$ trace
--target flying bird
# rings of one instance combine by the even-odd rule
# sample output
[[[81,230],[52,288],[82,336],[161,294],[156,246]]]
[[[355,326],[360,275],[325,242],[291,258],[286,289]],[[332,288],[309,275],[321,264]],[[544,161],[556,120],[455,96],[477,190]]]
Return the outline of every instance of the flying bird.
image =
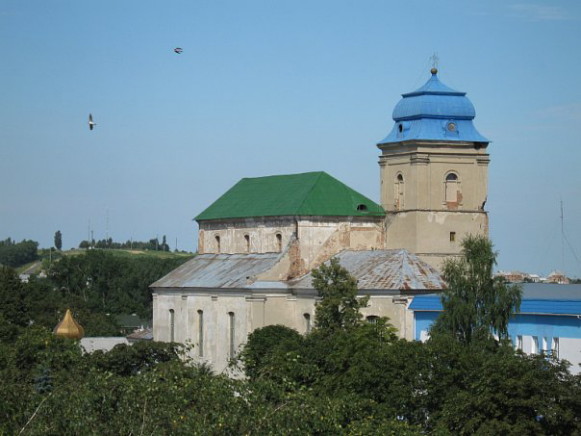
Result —
[[[98,125],[93,121],[92,114],[89,114],[89,121],[88,119],[89,129],[92,130],[93,130],[94,126]]]
[[[181,54],[183,51],[183,49],[179,47],[175,47],[177,48],[174,48],[174,52],[177,54]]]

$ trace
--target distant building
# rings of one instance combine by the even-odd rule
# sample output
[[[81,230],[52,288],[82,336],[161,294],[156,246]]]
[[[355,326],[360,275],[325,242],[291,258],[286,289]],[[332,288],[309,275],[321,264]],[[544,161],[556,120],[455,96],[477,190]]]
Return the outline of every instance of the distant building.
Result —
[[[581,361],[581,285],[562,285],[534,283],[523,283],[523,297],[519,313],[515,314],[511,319],[508,328],[511,339],[515,347],[527,353],[538,354],[542,352],[546,354],[553,354],[558,358],[567,360],[572,364],[571,372],[576,374],[581,372],[579,365]],[[426,340],[429,336],[429,329],[435,320],[443,310],[439,294],[415,296],[408,309],[413,313],[414,325],[414,339],[419,340]]]
[[[546,283],[563,284],[569,284],[570,280],[564,275],[564,273],[558,271],[554,271],[548,275],[546,279]]]

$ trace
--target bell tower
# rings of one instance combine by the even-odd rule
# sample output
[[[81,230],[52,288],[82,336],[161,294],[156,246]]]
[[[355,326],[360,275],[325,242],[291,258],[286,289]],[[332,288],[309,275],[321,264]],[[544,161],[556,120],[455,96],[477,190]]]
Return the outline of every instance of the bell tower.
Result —
[[[482,136],[473,125],[475,114],[474,107],[464,92],[455,91],[439,81],[437,68],[432,68],[429,80],[420,88],[410,93],[402,94],[402,98],[393,111],[394,126],[388,136],[376,145],[381,151],[380,162],[381,203],[387,214],[385,224],[386,248],[405,248],[437,268],[441,268],[444,258],[460,254],[462,239],[469,234],[488,234],[488,215],[484,208],[487,197],[487,178],[489,158],[487,151],[489,140]]]

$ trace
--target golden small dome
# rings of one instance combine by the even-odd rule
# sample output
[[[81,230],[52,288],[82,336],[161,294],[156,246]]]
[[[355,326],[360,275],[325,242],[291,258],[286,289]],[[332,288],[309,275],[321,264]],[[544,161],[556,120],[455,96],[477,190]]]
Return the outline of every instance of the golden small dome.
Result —
[[[53,333],[58,336],[65,337],[73,339],[81,339],[84,335],[84,330],[82,326],[74,320],[70,309],[67,309],[64,317],[61,322],[60,321],[54,329]]]
[[[437,74],[438,71],[437,68],[433,67],[430,71],[432,75],[433,73],[433,75]]]

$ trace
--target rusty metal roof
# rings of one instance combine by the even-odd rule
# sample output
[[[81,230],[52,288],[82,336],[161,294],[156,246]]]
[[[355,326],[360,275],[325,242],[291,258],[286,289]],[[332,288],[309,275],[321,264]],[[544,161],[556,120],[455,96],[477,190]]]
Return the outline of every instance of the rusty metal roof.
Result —
[[[255,281],[255,276],[272,268],[277,261],[280,253],[252,253],[248,254],[201,254],[182,265],[151,285],[150,288],[242,288],[247,287]]]
[[[226,289],[231,288],[266,289],[313,289],[311,273],[290,282],[280,281],[256,282],[256,276],[271,269],[279,259],[280,253],[252,254],[202,254],[187,262],[150,286],[157,290],[177,288],[205,288]],[[365,290],[436,290],[445,288],[445,284],[439,273],[432,267],[405,250],[375,250],[371,251],[344,251],[337,254],[340,264],[350,272],[358,281],[358,289]]]
[[[446,288],[446,284],[437,270],[421,260],[415,255],[403,250],[375,250],[371,251],[343,251],[336,255],[339,260],[340,265],[347,269],[358,281],[358,287],[361,291],[365,289],[414,290],[434,290]],[[312,289],[312,277],[310,273],[292,283],[292,287],[298,289]]]

